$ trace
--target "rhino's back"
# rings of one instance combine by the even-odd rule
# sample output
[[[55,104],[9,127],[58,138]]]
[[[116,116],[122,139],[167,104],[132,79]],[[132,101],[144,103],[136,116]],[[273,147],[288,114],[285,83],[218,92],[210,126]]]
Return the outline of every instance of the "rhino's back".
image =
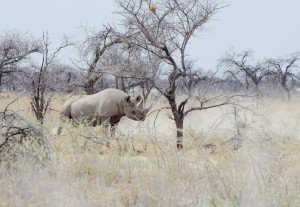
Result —
[[[105,117],[118,115],[122,115],[124,112],[122,106],[122,101],[127,95],[126,93],[117,89],[106,89],[102,91],[92,95],[86,95],[85,97],[77,99],[72,104],[71,110],[71,114],[73,117],[77,116],[82,115],[88,118],[94,116]]]
[[[103,90],[95,94],[89,96],[88,98],[95,100],[96,99],[110,101],[119,102],[123,100],[124,98],[128,96],[126,93],[118,89],[110,88]]]

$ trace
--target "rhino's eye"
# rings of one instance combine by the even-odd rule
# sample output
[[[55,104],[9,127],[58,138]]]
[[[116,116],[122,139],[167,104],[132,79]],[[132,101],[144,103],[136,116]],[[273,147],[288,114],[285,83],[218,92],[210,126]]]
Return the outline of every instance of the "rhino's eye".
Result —
[[[137,112],[133,111],[132,110],[132,114],[135,114]]]

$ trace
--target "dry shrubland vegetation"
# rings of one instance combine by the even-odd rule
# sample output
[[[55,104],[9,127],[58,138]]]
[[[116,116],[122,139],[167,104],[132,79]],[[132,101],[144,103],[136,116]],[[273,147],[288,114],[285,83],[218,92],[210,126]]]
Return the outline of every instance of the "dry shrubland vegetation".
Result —
[[[0,183],[0,206],[297,206],[300,201],[300,169],[299,162],[300,150],[299,97],[296,97],[290,102],[273,99],[264,99],[257,102],[248,104],[255,113],[247,111],[234,111],[230,106],[226,106],[194,113],[186,118],[184,147],[181,151],[177,151],[173,120],[168,119],[167,112],[161,112],[156,119],[156,113],[152,113],[144,122],[135,122],[125,118],[121,120],[115,137],[110,137],[99,127],[94,128],[83,126],[76,128],[69,123],[63,123],[64,129],[60,136],[51,136],[53,128],[57,127],[59,122],[58,113],[64,98],[56,98],[50,106],[52,110],[45,117],[43,129],[49,150],[48,156],[38,160],[36,154],[44,155],[45,148],[37,148],[34,155],[27,151],[33,147],[24,141],[16,151],[8,151],[1,154]],[[37,127],[38,123],[32,114],[28,98],[21,97],[7,108],[16,111]],[[1,93],[0,106],[1,111],[17,96],[11,93]],[[160,100],[153,106],[153,111],[166,103]]]
[[[85,38],[76,42],[64,36],[58,47],[54,46],[47,32],[38,38],[12,31],[0,35],[0,206],[190,206],[300,206],[300,168],[299,164],[300,148],[300,116],[299,109],[300,73],[300,52],[296,51],[286,56],[255,59],[251,48],[239,52],[229,50],[219,61],[214,71],[204,71],[196,60],[190,59],[189,50],[190,40],[206,30],[208,23],[214,19],[214,15],[229,6],[220,1],[208,0],[162,0],[153,2],[141,0],[116,0],[118,20],[115,24],[109,23],[95,29],[83,28]],[[60,121],[59,112],[65,100],[73,94],[93,94],[108,88],[116,88],[127,93],[140,93],[148,106],[154,104],[145,122],[133,121],[123,117],[114,135],[101,126],[91,127],[84,125],[75,126],[67,121]],[[60,58],[60,52],[68,47],[78,54],[69,65]],[[60,126],[64,127],[61,134],[56,133]]]

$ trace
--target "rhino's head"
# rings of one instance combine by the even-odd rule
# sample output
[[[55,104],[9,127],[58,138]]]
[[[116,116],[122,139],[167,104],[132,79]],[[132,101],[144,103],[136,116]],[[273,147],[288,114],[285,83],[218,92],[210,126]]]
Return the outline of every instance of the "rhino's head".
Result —
[[[133,120],[140,121],[144,121],[146,117],[147,112],[149,111],[151,107],[144,109],[143,108],[143,101],[140,95],[135,98],[131,98],[130,96],[125,97],[124,100],[124,112],[127,117]]]

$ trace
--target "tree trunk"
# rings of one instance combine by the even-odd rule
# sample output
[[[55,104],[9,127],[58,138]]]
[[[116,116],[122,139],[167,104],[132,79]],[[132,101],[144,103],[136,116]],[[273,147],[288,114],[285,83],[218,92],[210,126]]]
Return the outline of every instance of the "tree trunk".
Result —
[[[249,87],[249,83],[247,77],[246,79],[246,91],[248,91]]]
[[[122,77],[119,78],[119,77],[115,79],[116,81],[116,89],[119,89],[125,92],[126,94],[128,92],[125,85],[124,78]]]
[[[178,120],[176,121],[175,119],[177,131],[177,149],[180,150],[183,148],[183,119]]]
[[[177,110],[177,107],[175,99],[175,94],[171,92],[171,93],[166,96],[171,107],[171,109],[176,126],[176,131],[177,145],[177,149],[180,150],[183,148],[183,122],[184,118],[183,113],[184,110],[183,110],[185,103],[184,105],[180,104]]]
[[[0,90],[1,92],[2,80],[2,72],[0,70]]]
[[[291,99],[291,95],[290,90],[287,85],[287,76],[286,75],[282,77],[281,80],[281,85],[282,87],[285,91],[286,92],[288,101],[292,100]]]
[[[87,83],[86,84],[86,94],[89,95],[93,94],[94,92],[94,85],[95,81],[94,83],[93,79],[89,79]]]
[[[256,95],[260,94],[259,93],[259,84],[257,83],[255,83],[254,90]]]
[[[145,105],[147,102],[148,96],[149,96],[152,89],[153,85],[146,80],[147,81],[143,81],[140,86],[142,90],[142,92],[144,103]]]
[[[121,90],[125,92],[126,94],[128,91],[125,85],[124,78],[121,78]]]
[[[103,79],[100,79],[100,90],[102,91],[104,88],[104,83]]]
[[[98,81],[101,76],[97,75],[93,76],[92,75],[88,75],[89,78],[86,84],[86,91],[87,95],[90,95],[95,93],[95,85],[97,81]]]
[[[118,89],[119,89],[119,81],[117,77],[115,79],[115,88]]]
[[[291,101],[291,91],[289,89],[285,88],[286,94],[287,92],[287,97],[288,101]]]

